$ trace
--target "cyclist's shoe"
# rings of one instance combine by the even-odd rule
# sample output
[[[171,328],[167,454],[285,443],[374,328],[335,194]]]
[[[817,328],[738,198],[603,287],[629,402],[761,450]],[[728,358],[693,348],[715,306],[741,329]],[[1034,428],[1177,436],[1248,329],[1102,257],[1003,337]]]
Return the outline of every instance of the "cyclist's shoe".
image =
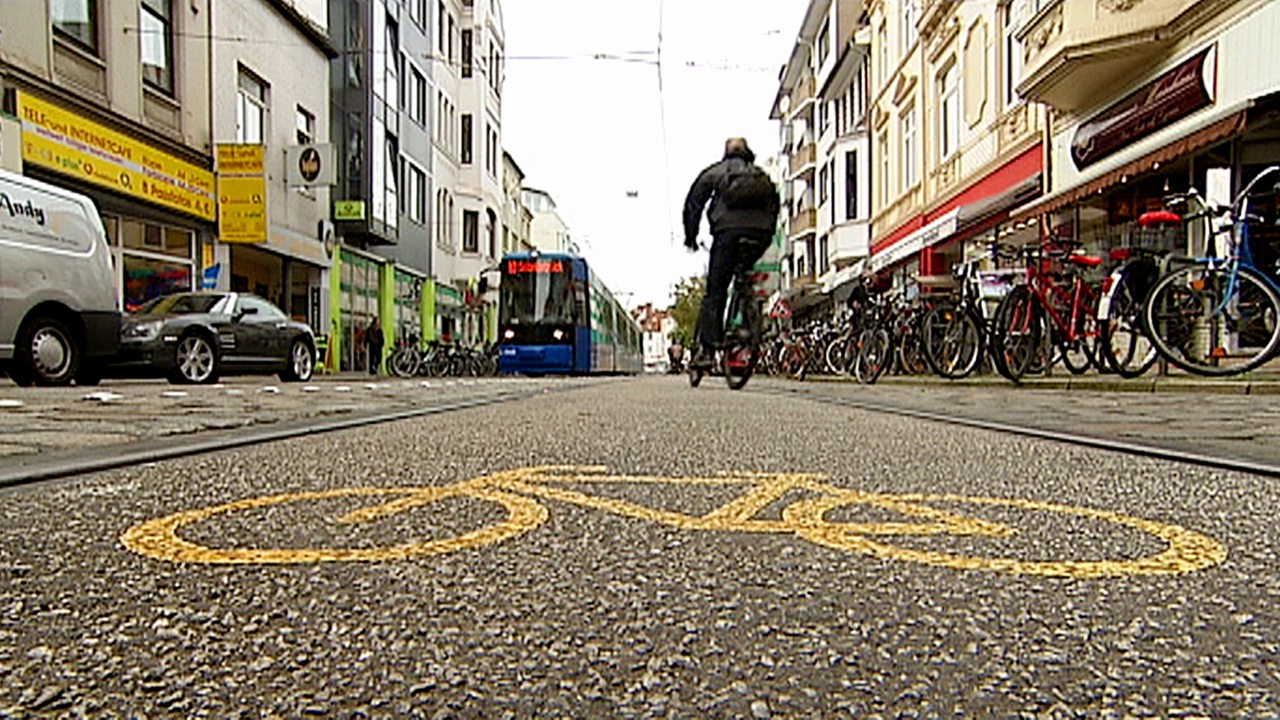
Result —
[[[713,357],[708,351],[699,350],[689,362],[690,369],[705,370],[710,370],[713,365]]]

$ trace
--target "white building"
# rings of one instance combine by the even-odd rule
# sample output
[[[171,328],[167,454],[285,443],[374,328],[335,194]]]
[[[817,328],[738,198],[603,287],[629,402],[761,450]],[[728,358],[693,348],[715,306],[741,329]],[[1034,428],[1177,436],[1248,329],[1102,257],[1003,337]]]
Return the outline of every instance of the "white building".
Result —
[[[231,144],[260,146],[265,189],[265,235],[247,240],[230,233],[225,223],[213,250],[217,287],[256,293],[280,305],[289,314],[307,321],[320,333],[328,327],[330,259],[323,238],[330,212],[330,189],[327,184],[311,184],[289,165],[301,163],[301,145],[324,150],[329,139],[329,61],[339,55],[327,38],[327,4],[322,0],[227,0],[209,4],[213,37],[254,37],[255,42],[215,42],[211,44],[212,78],[212,130],[214,147]],[[308,159],[330,166],[333,157],[319,151]],[[333,168],[310,165],[309,170],[332,174]]]
[[[448,0],[439,5],[436,51],[441,59],[434,64],[435,97],[434,210],[436,229],[431,268],[437,285],[436,312],[441,333],[470,343],[493,339],[496,334],[496,292],[482,298],[474,293],[483,272],[494,267],[503,251],[504,166],[501,137],[501,100],[505,47],[501,4],[496,0]]]
[[[555,203],[549,194],[543,191],[525,187],[522,194],[524,204],[532,214],[529,239],[534,248],[543,252],[572,252],[572,245],[567,226],[557,211]]]

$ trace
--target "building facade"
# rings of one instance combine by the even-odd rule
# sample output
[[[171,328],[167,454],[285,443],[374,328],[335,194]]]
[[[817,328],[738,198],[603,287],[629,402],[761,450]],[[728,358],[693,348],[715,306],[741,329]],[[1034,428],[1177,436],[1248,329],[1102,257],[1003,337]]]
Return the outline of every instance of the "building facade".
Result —
[[[780,85],[770,117],[781,122],[781,155],[779,169],[784,205],[785,239],[782,265],[789,289],[791,307],[798,312],[816,312],[831,304],[835,295],[858,275],[870,249],[870,155],[866,125],[868,58],[868,39],[863,4],[860,0],[815,0],[808,6],[794,49],[780,75]]]
[[[872,194],[872,242],[869,269],[892,277],[893,285],[914,293],[919,279],[946,275],[965,255],[985,251],[991,241],[1011,228],[1008,213],[1039,194],[1042,186],[1044,110],[1015,91],[1022,48],[1017,33],[1026,5],[995,0],[935,0],[921,4],[913,0],[878,0],[867,7],[871,39],[870,106],[869,121],[876,186]]]
[[[285,312],[323,332],[330,322],[329,268],[332,245],[326,248],[325,237],[330,230],[330,187],[335,171],[329,138],[329,63],[339,55],[327,39],[327,8],[322,0],[288,3],[278,0],[232,0],[212,4],[209,11],[214,37],[256,37],[256,42],[214,42],[211,48],[212,91],[212,135],[225,210],[235,204],[252,209],[241,224],[235,216],[224,217],[213,252],[213,263],[202,278],[204,286],[258,294],[278,304]],[[242,186],[222,178],[233,174],[244,175]]]
[[[0,4],[0,117],[0,165],[90,196],[98,204],[112,248],[121,308],[129,310],[162,293],[195,288],[205,268],[213,265],[217,216],[210,104],[210,1],[141,0],[137,3],[104,3],[91,0],[6,0]]]
[[[1140,3],[1099,2],[1033,2],[1017,34],[1026,50],[1019,92],[1053,107],[1048,135],[1048,187],[1045,197],[1018,210],[1016,215],[1036,228],[1042,239],[1080,242],[1091,252],[1134,244],[1195,253],[1204,238],[1194,231],[1169,235],[1142,229],[1136,222],[1141,212],[1163,209],[1163,197],[1193,188],[1212,201],[1225,204],[1264,168],[1280,162],[1280,77],[1275,70],[1279,53],[1273,39],[1280,30],[1280,2],[1259,0],[1152,1]],[[1276,262],[1274,225],[1263,223],[1250,228],[1260,267]],[[1270,208],[1275,195],[1255,199],[1255,208]]]
[[[529,239],[533,249],[543,252],[556,253],[575,252],[569,233],[568,227],[557,211],[553,198],[546,191],[525,187],[522,192],[523,203],[531,215]]]

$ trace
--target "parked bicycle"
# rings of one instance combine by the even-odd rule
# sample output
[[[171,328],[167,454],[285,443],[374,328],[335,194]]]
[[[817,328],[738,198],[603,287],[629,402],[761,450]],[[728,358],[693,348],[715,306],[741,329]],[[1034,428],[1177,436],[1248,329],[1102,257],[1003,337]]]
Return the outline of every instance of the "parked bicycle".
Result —
[[[1172,364],[1191,373],[1206,376],[1228,376],[1250,371],[1274,357],[1280,344],[1280,288],[1276,267],[1260,268],[1255,261],[1255,249],[1249,227],[1263,219],[1249,211],[1250,196],[1262,181],[1280,174],[1280,166],[1270,166],[1258,174],[1239,193],[1228,207],[1209,206],[1194,190],[1188,195],[1206,208],[1206,251],[1203,257],[1176,258],[1172,262],[1183,266],[1164,275],[1156,282],[1144,304],[1143,321],[1158,352]],[[1213,226],[1214,218],[1221,218],[1225,223],[1220,229]]]

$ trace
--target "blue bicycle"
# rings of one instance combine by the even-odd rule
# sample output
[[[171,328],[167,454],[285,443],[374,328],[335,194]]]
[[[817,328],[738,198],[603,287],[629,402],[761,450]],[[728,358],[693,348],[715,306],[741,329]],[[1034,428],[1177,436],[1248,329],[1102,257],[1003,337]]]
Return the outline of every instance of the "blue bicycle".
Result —
[[[1259,173],[1239,194],[1230,206],[1211,208],[1205,223],[1209,224],[1205,256],[1176,259],[1171,264],[1185,264],[1160,278],[1152,288],[1145,301],[1143,318],[1155,349],[1170,363],[1193,374],[1208,376],[1232,376],[1252,370],[1271,359],[1280,347],[1280,291],[1275,268],[1260,269],[1255,263],[1249,228],[1262,219],[1249,212],[1249,196],[1262,180],[1280,173],[1280,166],[1271,166]],[[1212,227],[1213,217],[1225,218],[1226,224],[1220,231]],[[1220,235],[1226,243],[1220,255],[1216,245]]]

